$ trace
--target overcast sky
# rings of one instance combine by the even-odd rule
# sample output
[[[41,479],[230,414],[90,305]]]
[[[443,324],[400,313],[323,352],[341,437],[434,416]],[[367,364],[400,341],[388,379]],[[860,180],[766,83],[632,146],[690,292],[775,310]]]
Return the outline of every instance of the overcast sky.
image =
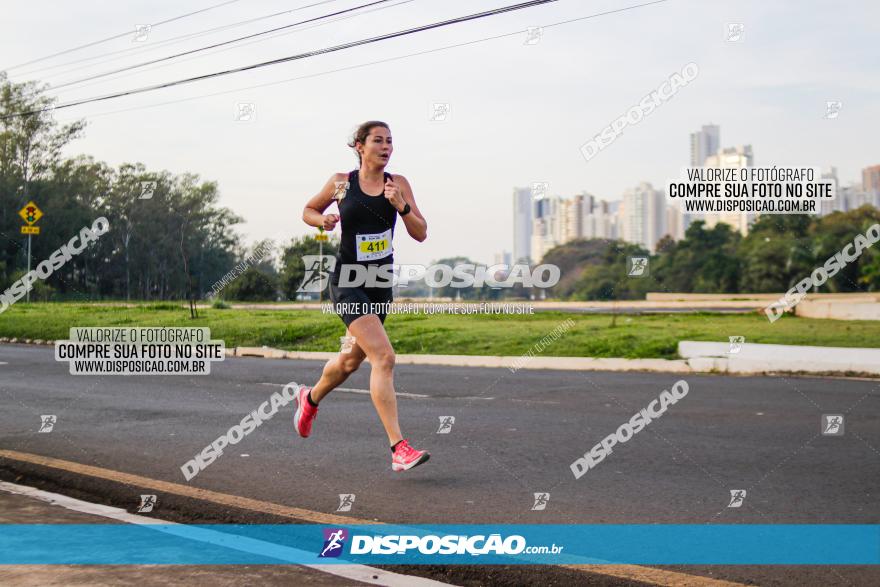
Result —
[[[221,203],[247,219],[238,229],[248,242],[269,237],[281,240],[315,232],[301,221],[302,206],[334,172],[354,169],[358,162],[345,143],[358,123],[375,118],[390,124],[396,149],[387,171],[407,176],[428,224],[428,240],[417,244],[398,224],[395,261],[414,264],[457,254],[490,263],[495,252],[512,249],[512,188],[546,180],[551,194],[569,196],[584,190],[611,201],[642,180],[661,186],[689,162],[688,134],[706,123],[720,124],[722,145],[752,144],[756,165],[837,166],[842,182],[859,181],[862,167],[880,163],[880,45],[880,4],[869,1],[736,1],[674,0],[558,26],[548,25],[641,2],[561,0],[550,4],[289,63],[153,92],[57,111],[59,120],[88,119],[87,135],[67,148],[68,155],[85,153],[110,163],[143,162],[149,169],[196,173],[220,184]],[[392,0],[384,10],[223,50],[212,51],[50,92],[63,102],[250,64],[516,3],[512,0],[478,2],[458,0]],[[320,1],[243,0],[154,28],[145,42],[132,42],[133,35],[8,71],[13,82],[37,79],[53,85],[363,4],[371,0],[327,2],[301,11],[157,47],[162,41]],[[9,0],[0,23],[0,70],[215,4],[222,0],[126,2]],[[690,61],[699,64],[698,77],[587,163],[578,148]],[[514,32],[545,25],[540,42],[527,46],[525,33],[334,73],[329,71]],[[234,121],[236,103],[255,103],[257,119],[248,123]],[[428,115],[434,102],[450,104],[451,114],[446,122],[432,122]],[[728,22],[745,25],[740,42],[727,42]],[[844,104],[837,119],[825,119],[826,100]],[[101,59],[37,71],[95,55]],[[315,76],[259,88],[246,88],[311,75]]]

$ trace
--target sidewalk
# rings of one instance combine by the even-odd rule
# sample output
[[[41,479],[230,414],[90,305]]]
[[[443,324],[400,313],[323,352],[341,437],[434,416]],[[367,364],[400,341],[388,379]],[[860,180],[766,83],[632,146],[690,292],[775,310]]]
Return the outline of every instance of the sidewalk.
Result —
[[[345,578],[337,573],[343,565],[338,565],[333,574],[302,566],[278,564],[272,565],[2,565],[3,586],[32,587],[79,585],[102,586],[142,585],[163,586],[190,585],[216,587],[236,587],[240,585],[264,585],[273,586],[306,585],[322,587],[376,585],[403,587],[408,584],[441,584],[414,577],[379,571],[376,579],[365,582]],[[125,524],[125,516],[136,517],[121,509],[82,501],[9,483],[0,482],[0,533],[4,524]],[[351,565],[367,569],[373,569],[359,565]]]

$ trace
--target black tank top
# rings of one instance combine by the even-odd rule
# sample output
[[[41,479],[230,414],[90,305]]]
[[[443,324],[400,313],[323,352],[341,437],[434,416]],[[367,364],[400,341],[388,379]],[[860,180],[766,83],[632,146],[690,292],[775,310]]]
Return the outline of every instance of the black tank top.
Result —
[[[337,201],[340,216],[341,234],[339,252],[336,258],[336,265],[332,275],[338,278],[341,264],[381,265],[393,264],[393,251],[392,240],[398,212],[385,197],[383,193],[377,196],[366,195],[359,185],[359,170],[355,169],[348,174],[349,187],[342,198]],[[390,173],[384,172],[385,181],[391,177]]]

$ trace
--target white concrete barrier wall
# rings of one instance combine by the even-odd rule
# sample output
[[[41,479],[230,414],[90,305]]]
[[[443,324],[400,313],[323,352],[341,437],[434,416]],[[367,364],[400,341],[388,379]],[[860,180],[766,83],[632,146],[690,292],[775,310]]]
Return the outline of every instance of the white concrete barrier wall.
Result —
[[[650,292],[646,294],[646,301],[666,301],[675,300],[690,301],[703,300],[707,301],[734,300],[758,300],[775,301],[783,296],[785,292],[773,293],[747,293],[728,294],[706,293],[684,293]],[[808,298],[816,300],[830,300],[850,303],[857,302],[875,302],[880,301],[880,292],[848,292],[844,293],[810,293]]]
[[[720,371],[747,373],[794,371],[811,372],[843,372],[847,371],[880,374],[880,349],[782,345],[747,343],[742,344],[738,352],[730,353],[730,343],[687,341],[679,341],[678,353],[693,367],[700,366],[700,370],[711,364]]]
[[[795,308],[795,314],[802,317],[845,320],[880,320],[880,303],[874,302],[846,302],[803,299]]]

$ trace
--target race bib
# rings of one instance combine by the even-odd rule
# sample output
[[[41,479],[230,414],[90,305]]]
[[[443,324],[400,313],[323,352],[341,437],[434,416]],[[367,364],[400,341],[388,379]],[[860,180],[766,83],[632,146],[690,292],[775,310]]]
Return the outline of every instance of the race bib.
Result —
[[[357,261],[370,261],[383,258],[391,254],[391,247],[392,235],[391,228],[381,233],[367,234],[362,234],[358,233],[355,240],[356,246]]]

